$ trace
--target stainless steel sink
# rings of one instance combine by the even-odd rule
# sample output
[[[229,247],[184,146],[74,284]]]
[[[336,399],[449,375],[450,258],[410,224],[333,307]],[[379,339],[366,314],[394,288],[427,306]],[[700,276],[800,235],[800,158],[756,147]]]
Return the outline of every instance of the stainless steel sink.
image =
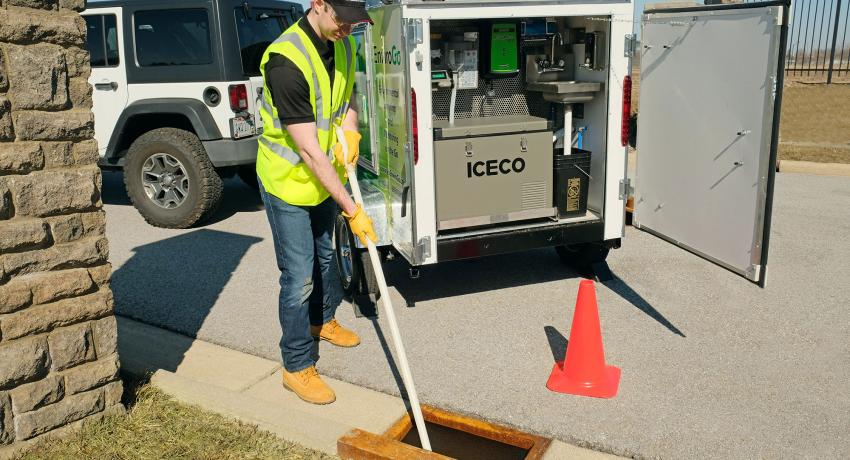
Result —
[[[545,100],[552,102],[563,103],[568,104],[573,103],[586,102],[592,100],[596,92],[599,92],[602,88],[602,82],[555,81],[539,81],[526,84],[526,90],[541,92]]]

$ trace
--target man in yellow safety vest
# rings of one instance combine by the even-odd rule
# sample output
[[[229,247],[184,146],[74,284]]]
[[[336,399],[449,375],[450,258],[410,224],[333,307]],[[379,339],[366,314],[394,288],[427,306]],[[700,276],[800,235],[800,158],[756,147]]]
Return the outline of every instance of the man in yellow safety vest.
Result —
[[[361,343],[356,333],[341,326],[333,316],[342,299],[342,290],[333,253],[332,237],[335,220],[340,207],[353,232],[366,245],[366,237],[377,242],[371,221],[359,205],[355,204],[345,188],[345,165],[357,163],[360,137],[357,127],[357,108],[351,105],[355,70],[355,43],[350,35],[353,24],[370,21],[363,1],[345,0],[311,0],[311,7],[302,18],[286,30],[264,53],[260,66],[264,81],[261,114],[264,129],[259,141],[257,169],[261,193],[272,232],[280,276],[279,315],[282,332],[283,385],[304,400],[316,404],[328,404],[335,400],[335,393],[318,375],[311,353],[315,337],[343,347],[352,347]],[[341,125],[345,137],[338,140],[335,129]],[[343,159],[342,142],[347,143],[348,157]]]

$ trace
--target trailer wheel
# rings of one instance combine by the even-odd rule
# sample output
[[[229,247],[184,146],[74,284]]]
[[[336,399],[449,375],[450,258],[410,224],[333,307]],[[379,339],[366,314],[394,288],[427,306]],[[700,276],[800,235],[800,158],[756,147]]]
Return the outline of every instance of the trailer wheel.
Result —
[[[377,279],[367,250],[357,248],[354,236],[345,217],[338,214],[334,230],[334,243],[336,260],[342,288],[346,296],[351,297],[357,294],[378,293]]]
[[[364,249],[357,249],[362,270],[361,271],[361,294],[374,294],[377,299],[380,295],[377,278],[375,271],[372,265],[368,250]]]
[[[597,243],[584,243],[580,244],[563,246],[556,246],[555,249],[562,262],[584,275],[592,272],[594,264],[605,261],[609,252],[609,248]]]

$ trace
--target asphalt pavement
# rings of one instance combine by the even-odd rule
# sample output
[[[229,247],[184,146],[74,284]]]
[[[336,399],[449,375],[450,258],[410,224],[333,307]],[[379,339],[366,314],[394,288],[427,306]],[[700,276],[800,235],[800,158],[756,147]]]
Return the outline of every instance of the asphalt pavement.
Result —
[[[555,437],[566,442],[624,456],[672,458],[840,458],[850,456],[850,314],[850,211],[850,178],[779,174],[777,181],[767,289],[761,289],[729,272],[641,231],[628,227],[622,248],[612,252],[607,261],[616,279],[596,286],[607,361],[623,369],[619,394],[615,399],[603,400],[551,393],[544,386],[554,361],[563,357],[580,277],[562,264],[552,249],[425,267],[416,281],[408,278],[407,267],[397,261],[385,267],[421,402]],[[104,173],[104,193],[117,313],[267,359],[278,359],[277,273],[269,228],[258,196],[237,180],[227,180],[223,206],[211,223],[191,230],[166,230],[148,226],[128,203],[119,173]],[[351,383],[398,396],[400,389],[398,371],[390,361],[390,337],[384,315],[376,321],[355,317],[352,307],[344,302],[336,317],[362,335],[362,345],[346,351],[321,343],[319,372]]]

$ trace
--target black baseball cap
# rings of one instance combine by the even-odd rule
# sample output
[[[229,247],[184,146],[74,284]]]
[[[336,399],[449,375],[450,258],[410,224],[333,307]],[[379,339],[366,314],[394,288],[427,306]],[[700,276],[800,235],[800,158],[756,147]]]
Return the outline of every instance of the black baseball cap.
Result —
[[[333,9],[341,21],[352,24],[367,22],[371,24],[373,23],[366,10],[366,5],[365,1],[351,0],[325,0]]]

